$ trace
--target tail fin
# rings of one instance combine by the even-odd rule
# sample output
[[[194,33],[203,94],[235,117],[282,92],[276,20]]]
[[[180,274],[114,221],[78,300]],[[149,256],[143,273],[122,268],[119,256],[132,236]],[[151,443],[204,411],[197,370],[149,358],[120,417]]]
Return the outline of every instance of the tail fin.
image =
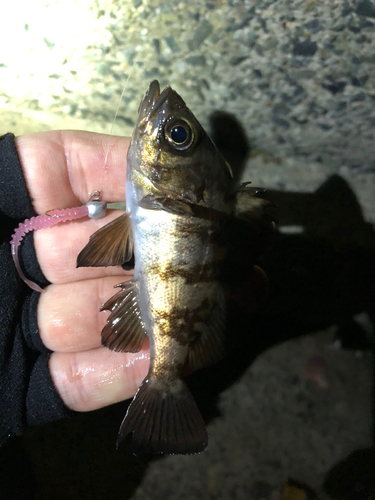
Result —
[[[141,453],[155,453],[168,455],[175,454],[192,454],[201,452],[206,448],[208,439],[207,433],[203,419],[189,390],[182,380],[178,380],[167,384],[148,376],[142,383],[129,407],[126,415],[121,425],[116,445],[118,447],[125,437],[132,432],[132,450],[135,456]]]

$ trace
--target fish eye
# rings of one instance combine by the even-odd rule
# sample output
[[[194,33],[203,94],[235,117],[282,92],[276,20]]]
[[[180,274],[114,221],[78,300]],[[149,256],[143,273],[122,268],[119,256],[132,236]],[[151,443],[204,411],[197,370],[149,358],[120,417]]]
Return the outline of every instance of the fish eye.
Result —
[[[165,126],[165,134],[167,139],[172,146],[176,149],[180,150],[184,150],[188,149],[191,145],[193,141],[194,137],[192,129],[188,123],[183,120],[179,119],[177,120],[173,120]]]
[[[177,145],[184,144],[188,137],[188,133],[184,127],[180,125],[181,126],[176,126],[171,129],[170,136],[174,143],[179,144]]]

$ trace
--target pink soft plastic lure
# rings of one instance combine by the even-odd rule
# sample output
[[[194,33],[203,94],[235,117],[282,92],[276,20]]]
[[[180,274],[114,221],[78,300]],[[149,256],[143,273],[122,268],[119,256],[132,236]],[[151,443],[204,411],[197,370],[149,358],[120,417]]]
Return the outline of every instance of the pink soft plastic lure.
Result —
[[[106,208],[120,208],[114,204],[108,205],[104,202],[99,201],[100,192],[97,191],[91,195],[89,200],[86,204],[79,207],[64,209],[61,210],[57,209],[51,211],[46,214],[41,215],[27,219],[17,227],[11,239],[11,251],[14,262],[19,275],[26,284],[32,289],[38,292],[44,292],[37,284],[25,277],[20,265],[18,255],[19,247],[25,235],[31,231],[51,227],[61,222],[72,221],[87,216],[95,219],[103,217],[106,213]]]

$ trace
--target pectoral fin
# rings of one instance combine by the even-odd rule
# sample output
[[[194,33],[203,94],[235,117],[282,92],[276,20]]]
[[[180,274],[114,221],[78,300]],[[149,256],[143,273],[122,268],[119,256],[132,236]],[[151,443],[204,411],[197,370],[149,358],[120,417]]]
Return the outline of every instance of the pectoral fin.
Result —
[[[129,215],[125,213],[112,221],[97,231],[91,236],[88,244],[83,249],[78,256],[77,261],[77,267],[104,267],[117,265],[121,265],[127,262],[132,258],[133,248],[133,235]]]
[[[270,214],[266,212],[266,209],[272,206],[270,202],[257,196],[259,193],[263,193],[265,190],[258,188],[253,188],[246,185],[249,183],[244,183],[239,186],[236,195],[236,199],[235,216],[247,220],[251,222],[257,220],[267,224],[270,224],[273,219]]]
[[[267,209],[272,207],[270,202],[256,195],[265,191],[258,188],[251,188],[245,185],[241,185],[236,194],[236,199],[234,223],[230,226],[232,233],[230,237],[232,241],[238,241],[238,235],[246,235],[246,239],[238,243],[254,257],[264,253],[264,250],[269,246],[273,239],[275,226],[275,219]]]
[[[100,309],[100,311],[106,310],[111,311],[106,324],[101,333],[102,345],[117,352],[139,352],[141,349],[146,336],[146,331],[140,317],[140,311],[138,301],[138,288],[136,283],[133,280],[116,285],[122,289],[104,304]]]

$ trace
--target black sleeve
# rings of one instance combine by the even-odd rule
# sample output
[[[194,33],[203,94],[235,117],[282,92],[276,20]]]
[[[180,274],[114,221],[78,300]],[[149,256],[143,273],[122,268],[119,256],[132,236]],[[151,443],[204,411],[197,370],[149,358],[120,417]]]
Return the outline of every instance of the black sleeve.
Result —
[[[29,289],[19,277],[11,257],[10,240],[15,228],[25,219],[35,215],[27,189],[17,151],[13,133],[0,137],[0,446],[9,436],[21,434],[26,426],[36,425],[72,415],[74,413],[64,405],[55,388],[49,373],[48,363],[51,352],[42,344],[39,334],[37,320],[37,306],[40,294]],[[20,251],[20,261],[26,276],[43,287],[48,283],[38,264],[33,244],[33,234],[29,233],[24,239]]]

